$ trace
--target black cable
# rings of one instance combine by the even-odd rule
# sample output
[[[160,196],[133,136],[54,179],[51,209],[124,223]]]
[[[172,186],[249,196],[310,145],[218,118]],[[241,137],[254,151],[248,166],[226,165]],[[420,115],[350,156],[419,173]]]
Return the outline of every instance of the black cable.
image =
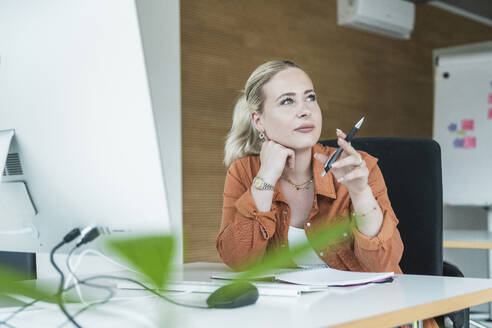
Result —
[[[78,281],[82,284],[85,284],[89,281],[100,279],[111,279],[128,281],[136,284],[155,295],[175,305],[187,307],[191,308],[208,309],[209,307],[194,306],[177,302],[161,294],[153,289],[148,287],[144,284],[134,279],[122,277],[107,275],[97,275]],[[6,319],[0,324],[10,325],[6,321],[10,320],[15,316],[26,310],[29,307],[33,305],[37,302],[43,300],[43,298],[39,298],[41,299],[36,299],[29,303],[25,305],[13,313]],[[71,317],[74,317],[81,314],[92,306],[106,304],[110,299],[108,296],[105,300],[96,303],[90,304],[77,312],[77,313]],[[73,284],[62,290],[65,292],[75,288],[76,284]]]
[[[108,294],[104,300],[98,302],[92,303],[86,306],[71,316],[75,318],[90,308],[96,305],[102,305],[107,303],[110,299],[114,297],[115,293],[113,288],[103,285],[95,284],[87,282],[83,280],[80,280],[76,274],[72,269],[70,265],[70,260],[73,254],[78,247],[96,238],[99,234],[96,235],[89,232],[77,245],[72,248],[67,257],[66,264],[69,271],[74,278],[76,283],[70,287],[75,287],[79,284],[108,291]],[[86,238],[90,233],[92,237]],[[64,326],[67,323],[63,323],[60,327]]]
[[[100,234],[98,227],[93,227],[88,231],[70,252],[67,258],[67,265],[70,272],[74,277],[77,285],[80,281],[68,264],[71,256],[72,256],[74,251],[79,247],[96,239]],[[57,271],[60,273],[61,277],[60,283],[57,295],[59,295],[59,304],[60,308],[67,317],[69,321],[73,323],[77,328],[82,328],[74,319],[77,315],[83,312],[92,306],[97,304],[91,304],[82,309],[82,311],[78,311],[75,315],[70,315],[63,305],[63,301],[62,294],[64,286],[65,280],[64,275],[58,267]],[[100,288],[104,289],[108,291],[108,295],[105,300],[101,301],[102,304],[107,303],[114,295],[114,291],[110,287],[82,282],[82,284],[92,287],[96,288]],[[64,238],[64,242],[68,242],[76,238],[81,233],[79,231],[78,235],[71,234],[75,229]],[[56,267],[56,263],[52,259],[52,264]],[[54,250],[56,252],[56,246]]]
[[[63,241],[58,244],[51,250],[50,255],[50,259],[51,263],[58,273],[59,273],[60,277],[60,281],[59,285],[58,290],[55,296],[58,298],[58,305],[61,310],[70,321],[78,328],[82,328],[72,317],[68,311],[66,310],[62,296],[63,288],[65,280],[65,278],[64,274],[55,262],[54,257],[55,252],[61,247],[67,243],[64,239]]]
[[[72,256],[75,251],[81,244],[79,243],[70,251],[67,257],[66,262],[67,268],[74,278],[76,283],[82,284],[91,287],[95,288],[104,289],[111,293],[112,292],[113,292],[112,288],[104,285],[94,284],[85,281],[81,281],[76,274],[72,269],[70,265],[70,260]]]
[[[0,322],[0,325],[4,325],[10,328],[16,328],[16,327],[12,325],[7,323],[8,322]]]
[[[209,307],[189,305],[177,302],[165,296],[134,279],[122,277],[106,275],[100,275],[87,278],[80,281],[68,265],[69,270],[78,283],[97,288],[100,288],[108,290],[108,296],[100,302],[92,303],[80,310],[74,315],[72,315],[66,310],[62,296],[63,292],[74,288],[76,284],[71,285],[65,289],[63,287],[65,283],[65,276],[56,263],[54,259],[54,255],[57,250],[80,235],[80,229],[75,228],[66,235],[63,239],[63,241],[56,245],[50,252],[50,259],[51,263],[60,276],[60,283],[56,295],[58,298],[58,304],[61,310],[70,322],[74,324],[78,328],[83,328],[75,321],[74,317],[82,313],[92,306],[105,304],[114,296],[114,292],[111,288],[106,286],[88,283],[88,281],[99,279],[112,279],[129,281],[142,287],[146,290],[167,301],[175,305],[193,308],[208,309]],[[95,227],[85,234],[81,241],[71,250],[67,262],[75,249],[82,245],[90,242],[100,235],[99,228]],[[14,317],[44,298],[34,300],[30,303],[24,305],[10,315],[7,319],[0,321],[0,325],[2,324],[13,327],[6,322]]]
[[[8,322],[10,320],[14,317],[21,312],[22,312],[31,306],[32,306],[41,299],[35,299],[29,303],[27,303],[22,306],[18,309],[12,313],[6,318],[1,321],[0,322],[0,326],[3,325],[9,326],[10,327],[14,327],[6,322]]]
[[[80,228],[74,228],[68,233],[63,237],[63,241],[61,242],[53,248],[50,254],[50,260],[52,264],[61,276],[62,281],[55,296],[61,294],[61,289],[63,289],[64,281],[64,275],[56,264],[54,260],[54,252],[65,244],[70,242],[81,234]],[[34,299],[32,302],[25,304],[15,311],[8,317],[0,322],[0,325],[4,325],[11,326],[7,322],[20,313],[24,311],[28,308],[32,306],[37,302],[42,299]],[[66,310],[63,312],[66,313]],[[61,298],[60,301],[61,304]]]
[[[53,266],[60,276],[60,281],[59,285],[58,290],[55,296],[58,298],[58,305],[61,310],[70,321],[78,328],[82,328],[72,317],[65,307],[64,302],[62,295],[65,278],[64,274],[61,270],[56,263],[54,259],[54,255],[59,248],[73,240],[81,234],[80,229],[74,228],[68,233],[64,236],[63,241],[58,244],[51,250],[50,255],[50,261]]]
[[[81,240],[77,243],[76,248],[81,246],[92,241],[101,235],[98,227],[93,227],[85,234]]]
[[[99,228],[95,227],[85,234],[81,241],[71,250],[67,259],[67,266],[69,270],[76,280],[76,281],[86,285],[91,285],[87,282],[89,278],[83,281],[80,281],[71,269],[69,265],[69,260],[76,248],[80,247],[82,245],[90,242],[97,238],[100,235]],[[173,304],[186,307],[197,308],[209,308],[184,304],[176,302],[148,287],[136,280],[129,278],[105,275],[100,275],[91,277],[92,278],[98,278],[103,277],[113,279],[125,280],[139,285],[145,289],[151,292],[165,300]],[[103,288],[108,289],[108,287],[100,285],[93,285],[94,287],[99,288]]]
[[[114,297],[114,292],[112,289],[110,293],[104,300],[89,304],[72,315],[73,317],[74,318],[81,314],[90,308],[97,305],[103,305],[105,304]],[[59,327],[63,327],[67,322],[66,322],[59,326]]]
[[[36,303],[43,300],[45,298],[38,298],[40,299],[35,299],[29,303],[28,303],[24,305],[20,308],[15,311],[8,317],[0,322],[0,325],[3,324],[5,325],[12,326],[6,322],[10,320],[11,320],[16,316],[27,309],[28,308],[32,306]],[[65,292],[75,288],[76,284],[73,284],[63,290],[63,292]],[[99,302],[91,304],[90,304],[85,308],[87,308],[93,305],[99,305]],[[85,280],[82,280],[81,283],[85,283]],[[75,317],[78,313],[78,312],[72,316]],[[109,301],[109,299],[105,300],[102,301],[108,301]],[[112,297],[113,295],[114,297],[114,292],[112,291],[113,293]]]
[[[104,300],[97,302],[96,302],[89,304],[72,315],[73,318],[75,318],[90,308],[97,305],[101,305],[105,304],[114,297],[114,292],[111,288],[109,294]],[[59,326],[59,327],[63,327],[68,321]],[[75,284],[70,287],[71,288],[75,287]],[[83,281],[80,282],[83,283]]]
[[[135,279],[123,277],[107,275],[95,275],[97,276],[93,276],[86,279],[84,280],[87,281],[97,279],[111,279],[128,281],[138,285],[142,287],[146,290],[163,299],[173,304],[180,306],[188,307],[191,308],[208,309],[211,307],[205,306],[198,306],[185,304],[177,302],[160,293],[153,289],[148,287],[144,284]]]
[[[65,281],[65,277],[63,273],[58,266],[54,260],[54,255],[57,250],[64,245],[72,241],[81,234],[80,228],[74,228],[68,233],[64,236],[63,241],[58,244],[51,250],[50,255],[50,259],[51,263],[61,277],[59,286],[56,295],[54,295],[58,297],[58,305],[69,321],[73,323],[76,327],[81,328],[81,327],[73,318],[68,312],[65,307],[62,296],[63,288]],[[88,231],[74,249],[95,239],[100,235],[99,229],[96,226]],[[14,312],[8,317],[0,322],[0,325],[11,325],[6,322],[36,303],[42,299],[36,299],[31,302],[24,305],[20,308]],[[110,290],[108,286],[109,294],[105,303],[114,295],[114,291]],[[106,289],[106,286],[96,285],[95,284],[91,287],[99,286]],[[72,288],[76,286],[74,285],[70,288],[65,289],[67,290]]]

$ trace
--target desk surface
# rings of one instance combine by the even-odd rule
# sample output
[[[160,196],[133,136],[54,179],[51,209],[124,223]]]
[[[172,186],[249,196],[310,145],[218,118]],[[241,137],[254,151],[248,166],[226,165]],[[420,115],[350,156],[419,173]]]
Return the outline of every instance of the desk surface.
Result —
[[[461,248],[484,249],[492,249],[492,232],[480,230],[444,230],[443,237],[443,246],[446,248]]]
[[[181,307],[164,302],[154,297],[147,297],[142,293],[126,299],[112,301],[79,317],[78,321],[84,327],[108,327],[108,325],[122,327],[159,327],[159,322],[172,327],[261,327],[265,326],[306,328],[307,327],[391,327],[492,301],[492,280],[487,279],[407,275],[398,275],[392,284],[368,285],[346,293],[343,288],[331,288],[326,291],[306,294],[299,297],[283,297],[261,296],[256,304],[238,309],[194,309]],[[65,320],[58,309],[52,307],[22,314],[10,323],[16,327],[58,327]],[[211,272],[221,272],[227,270],[225,265],[216,263],[191,263],[184,266],[183,279],[195,281],[209,281]],[[172,298],[182,303],[203,304],[208,294],[189,293],[182,295],[176,295]],[[74,313],[80,305],[68,307]],[[0,318],[7,316],[2,313]]]

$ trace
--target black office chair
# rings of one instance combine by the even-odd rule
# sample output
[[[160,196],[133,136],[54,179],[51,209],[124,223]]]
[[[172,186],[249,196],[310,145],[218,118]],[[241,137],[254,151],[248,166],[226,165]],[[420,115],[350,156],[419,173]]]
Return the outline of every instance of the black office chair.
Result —
[[[392,207],[399,221],[398,227],[404,246],[404,251],[400,265],[404,273],[409,274],[441,275],[448,276],[463,276],[459,269],[451,264],[443,262],[443,211],[442,188],[441,151],[438,142],[428,139],[388,138],[358,138],[351,141],[355,149],[364,151],[379,159],[378,164],[384,177]],[[447,315],[452,319],[454,328],[469,328],[469,309],[464,309]],[[338,147],[337,140],[326,140],[319,143],[333,147]],[[437,318],[438,324],[443,326],[443,318]]]

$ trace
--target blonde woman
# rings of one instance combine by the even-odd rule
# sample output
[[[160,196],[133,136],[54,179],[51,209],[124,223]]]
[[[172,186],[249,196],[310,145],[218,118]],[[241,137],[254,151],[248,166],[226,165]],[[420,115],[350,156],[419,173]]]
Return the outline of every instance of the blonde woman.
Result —
[[[350,144],[344,141],[345,133],[337,129],[338,143],[345,151],[326,176],[321,177],[324,162],[336,149],[318,144],[321,131],[322,117],[312,82],[306,73],[294,63],[286,61],[272,61],[259,66],[250,76],[234,110],[233,125],[226,142],[225,151],[225,163],[228,167],[225,184],[222,222],[216,245],[222,260],[232,268],[239,269],[245,265],[260,261],[264,254],[279,247],[290,247],[294,244],[309,239],[316,227],[341,217],[355,219],[356,229],[344,233],[336,249],[314,249],[300,258],[293,260],[298,265],[327,265],[336,269],[358,271],[393,271],[400,273],[399,263],[404,248],[397,227],[398,221],[390,205],[383,178],[377,164],[377,159],[363,152],[356,151]]]
[[[337,244],[328,248],[312,249],[300,257],[294,258],[293,265],[306,266],[326,265],[339,270],[383,272],[388,271],[403,273],[398,265],[404,249],[397,226],[398,221],[391,207],[383,177],[377,163],[377,159],[364,152],[355,150],[350,144],[343,140],[346,136],[344,132],[337,129],[338,144],[345,150],[326,176],[321,177],[324,163],[337,148],[325,147],[317,143],[321,133],[322,119],[313,84],[306,72],[292,62],[286,61],[272,61],[259,66],[247,80],[244,91],[234,108],[233,125],[226,141],[224,162],[228,168],[224,190],[224,198],[221,229],[216,241],[216,247],[224,263],[237,270],[260,261],[265,254],[278,248],[290,247],[309,240],[316,228],[340,218],[347,218],[354,222],[355,229],[342,233]],[[425,321],[425,327],[438,327],[433,319]]]

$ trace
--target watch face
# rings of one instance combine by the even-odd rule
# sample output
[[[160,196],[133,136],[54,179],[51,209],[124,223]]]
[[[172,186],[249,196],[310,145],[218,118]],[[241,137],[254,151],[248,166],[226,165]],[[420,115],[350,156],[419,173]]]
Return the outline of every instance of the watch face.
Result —
[[[261,188],[262,186],[262,180],[260,178],[256,177],[254,180],[254,184],[256,188]]]

